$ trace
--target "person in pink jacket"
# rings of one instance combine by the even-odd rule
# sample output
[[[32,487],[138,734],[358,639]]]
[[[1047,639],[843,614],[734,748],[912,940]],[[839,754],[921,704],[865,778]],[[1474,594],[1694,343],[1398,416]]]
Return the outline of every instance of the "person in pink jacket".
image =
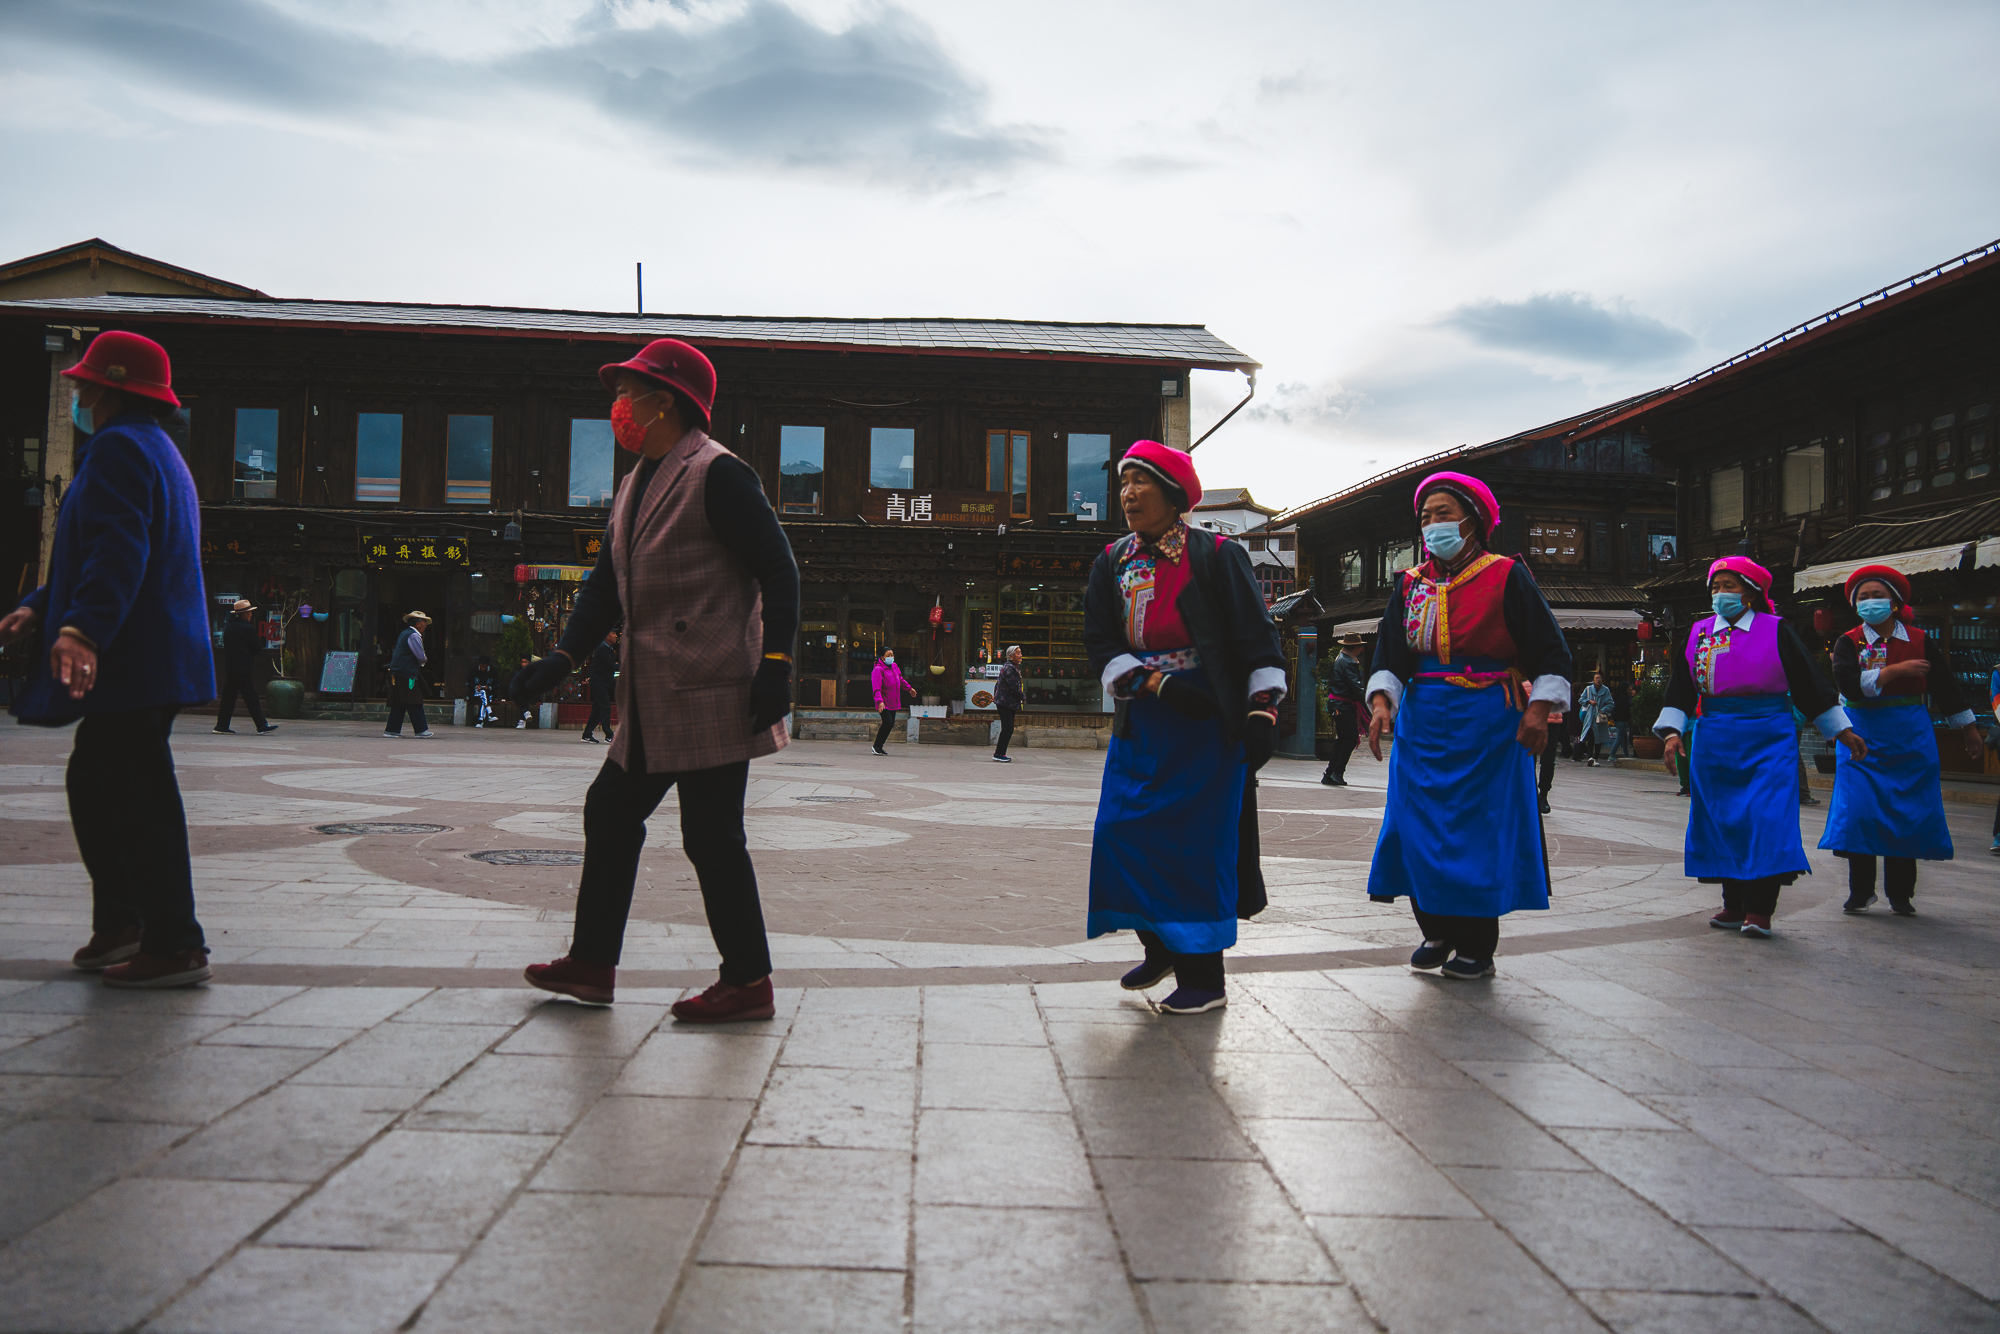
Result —
[[[893,648],[885,646],[881,656],[873,669],[871,679],[875,705],[882,720],[871,750],[875,755],[886,756],[884,746],[894,724],[896,713],[901,709],[904,692],[914,697],[917,693],[916,687],[908,682],[897,666]]]

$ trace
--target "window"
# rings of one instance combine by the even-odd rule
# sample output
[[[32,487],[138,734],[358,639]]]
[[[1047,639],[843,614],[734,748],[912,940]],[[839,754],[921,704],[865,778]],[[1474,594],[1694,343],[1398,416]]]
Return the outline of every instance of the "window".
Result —
[[[570,507],[608,507],[614,498],[614,436],[609,419],[571,419],[568,483],[568,503]]]
[[[1711,531],[1721,531],[1741,526],[1743,522],[1744,476],[1741,467],[1715,470],[1710,477],[1709,514],[1709,527]]]
[[[273,500],[277,498],[278,469],[277,452],[279,413],[277,409],[253,408],[238,408],[236,412],[233,497],[239,500]]]
[[[355,500],[364,502],[395,503],[400,502],[403,419],[401,414],[379,413],[361,413],[357,415]]]
[[[1006,493],[1010,496],[1008,508],[1009,516],[1025,518],[1029,514],[1028,469],[1030,436],[1026,431],[995,430],[988,433],[987,491]]]
[[[896,490],[910,489],[913,485],[915,431],[911,428],[876,427],[870,429],[869,485],[875,489]]]
[[[1385,587],[1391,583],[1395,574],[1399,571],[1411,568],[1416,564],[1416,543],[1407,541],[1402,543],[1387,545],[1381,551],[1381,564],[1378,570],[1378,585]]]
[[[1969,480],[1987,475],[1991,469],[1988,457],[1989,443],[1989,432],[1987,427],[1980,425],[1968,430],[1966,445],[1966,452],[1969,462],[1964,475]],[[1980,415],[1984,416],[1982,409],[1975,409]]]
[[[1252,536],[1242,539],[1250,550],[1260,552],[1266,550],[1266,538],[1262,536]]]
[[[1360,591],[1363,587],[1363,553],[1357,549],[1339,553],[1336,562],[1340,591]]]
[[[1784,455],[1782,481],[1783,512],[1788,516],[1799,516],[1814,513],[1825,507],[1824,448],[1816,444],[1790,450]]]
[[[1274,537],[1275,549],[1281,551],[1294,551],[1296,544],[1296,537],[1292,534],[1281,534]]]
[[[780,427],[780,513],[806,515],[821,513],[825,450],[825,428],[821,426],[789,426]]]
[[[493,422],[492,416],[452,415],[447,418],[446,504],[491,506],[491,493]]]
[[[1109,518],[1108,494],[1109,490],[1110,435],[1101,433],[1071,433],[1067,440],[1067,511],[1093,521]]]

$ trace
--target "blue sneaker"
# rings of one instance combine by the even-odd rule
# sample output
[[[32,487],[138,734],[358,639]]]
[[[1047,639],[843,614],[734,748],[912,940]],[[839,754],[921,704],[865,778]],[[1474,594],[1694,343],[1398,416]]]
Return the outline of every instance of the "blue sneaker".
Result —
[[[1125,974],[1120,981],[1121,987],[1129,991],[1142,991],[1150,989],[1174,973],[1174,961],[1170,954],[1157,959],[1149,958]]]
[[[1415,972],[1436,972],[1452,955],[1452,948],[1449,944],[1427,940],[1410,956],[1409,967]]]
[[[1440,975],[1445,978],[1457,980],[1469,980],[1492,976],[1495,972],[1494,962],[1490,959],[1481,961],[1469,959],[1460,954],[1441,966]]]
[[[1226,1004],[1226,993],[1222,991],[1203,991],[1179,986],[1159,1007],[1169,1014],[1196,1014],[1223,1008]]]

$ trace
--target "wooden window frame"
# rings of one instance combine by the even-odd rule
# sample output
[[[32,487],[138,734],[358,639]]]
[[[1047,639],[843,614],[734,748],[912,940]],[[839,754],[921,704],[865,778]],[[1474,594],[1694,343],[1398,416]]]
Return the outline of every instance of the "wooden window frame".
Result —
[[[1032,515],[1034,486],[1033,469],[1034,453],[1033,430],[1026,427],[988,427],[985,432],[982,454],[982,471],[986,483],[985,490],[994,494],[1006,494],[1009,498],[1008,521],[1028,520]],[[1006,486],[998,488],[993,487],[992,453],[995,435],[1006,437]],[[1017,440],[1025,444],[1027,453],[1025,461],[1017,467],[1013,451]],[[1018,494],[1020,504],[1017,509],[1014,504],[1016,496],[1011,484],[1016,475],[1023,479],[1024,491]]]

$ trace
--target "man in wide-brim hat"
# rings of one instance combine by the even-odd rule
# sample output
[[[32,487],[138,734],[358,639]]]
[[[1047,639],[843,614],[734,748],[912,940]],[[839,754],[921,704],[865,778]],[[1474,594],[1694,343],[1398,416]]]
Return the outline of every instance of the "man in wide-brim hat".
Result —
[[[416,730],[414,734],[417,739],[431,739],[434,735],[428,726],[423,707],[421,669],[428,659],[423,636],[432,619],[422,610],[413,610],[405,615],[405,627],[399,632],[391,658],[390,713],[384,736],[399,739],[406,714]]]
[[[255,680],[255,668],[264,651],[263,644],[252,622],[256,608],[250,600],[239,598],[234,602],[230,618],[223,631],[223,657],[224,679],[219,698],[215,732],[229,735],[236,700],[241,697],[259,735],[277,730],[277,726],[268,722],[261,708]]]
[[[1359,739],[1365,677],[1359,655],[1367,641],[1361,634],[1350,632],[1337,641],[1338,651],[1323,663],[1320,674],[1334,731],[1327,766],[1320,781],[1327,786],[1346,786],[1345,770]]]

